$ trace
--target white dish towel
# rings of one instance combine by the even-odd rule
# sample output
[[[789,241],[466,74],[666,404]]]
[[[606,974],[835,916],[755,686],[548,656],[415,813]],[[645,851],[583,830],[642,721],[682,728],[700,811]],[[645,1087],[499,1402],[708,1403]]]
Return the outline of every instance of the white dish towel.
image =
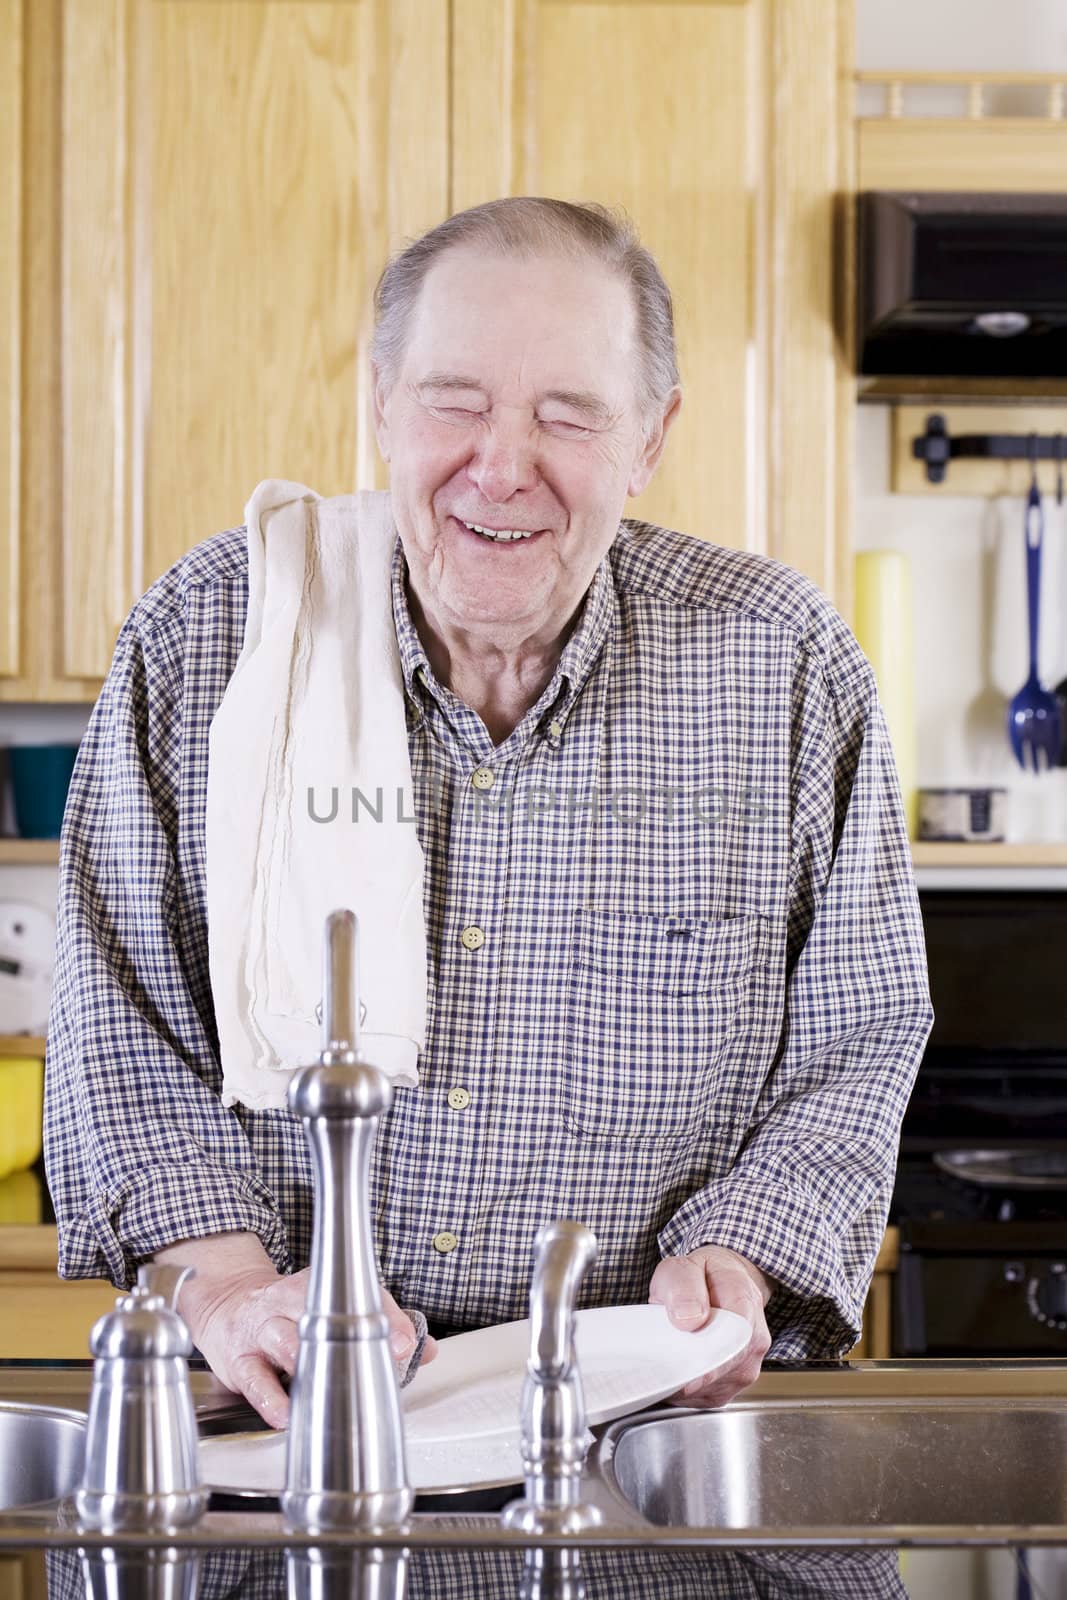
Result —
[[[272,479],[258,485],[247,505],[249,598],[243,650],[210,729],[206,825],[210,973],[221,1049],[224,1103],[259,1109],[283,1107],[291,1071],[314,1060],[321,1046],[322,953],[325,919],[334,908],[350,908],[358,917],[362,1055],[400,1084],[416,1085],[426,1017],[426,940],[423,906],[424,856],[415,830],[402,678],[392,615],[390,577],[395,534],[389,493],[377,491],[324,499],[303,485]],[[365,797],[353,821],[353,790]]]

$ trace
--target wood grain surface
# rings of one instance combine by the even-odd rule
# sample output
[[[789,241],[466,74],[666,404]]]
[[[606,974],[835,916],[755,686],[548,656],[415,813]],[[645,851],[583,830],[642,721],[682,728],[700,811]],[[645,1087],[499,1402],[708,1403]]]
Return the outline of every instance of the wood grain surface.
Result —
[[[1067,122],[1037,118],[930,118],[908,117],[862,118],[857,123],[859,184],[862,189],[1015,192],[1061,192],[1067,167]]]
[[[4,507],[0,536],[0,677],[18,675],[20,657],[19,569],[20,565],[20,449],[22,337],[22,185],[23,37],[21,0],[2,0],[0,7],[0,503]]]

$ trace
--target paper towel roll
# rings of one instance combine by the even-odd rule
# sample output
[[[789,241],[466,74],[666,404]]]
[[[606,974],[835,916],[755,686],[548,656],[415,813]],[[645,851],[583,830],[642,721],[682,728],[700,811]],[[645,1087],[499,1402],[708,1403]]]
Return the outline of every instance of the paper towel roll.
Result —
[[[918,811],[917,770],[917,737],[913,635],[912,576],[909,558],[897,551],[877,550],[858,553],[854,561],[854,632],[873,669],[891,737],[903,797],[909,837],[916,838]]]

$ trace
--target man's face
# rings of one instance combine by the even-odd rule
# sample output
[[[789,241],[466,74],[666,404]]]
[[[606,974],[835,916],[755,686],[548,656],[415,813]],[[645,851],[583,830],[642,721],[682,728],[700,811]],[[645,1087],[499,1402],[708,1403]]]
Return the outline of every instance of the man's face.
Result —
[[[389,391],[375,374],[376,431],[384,458],[389,462],[393,510],[417,597],[433,624],[507,640],[537,636],[547,640],[572,617],[617,529],[627,496],[640,493],[653,473],[665,428],[644,441],[636,401],[638,362],[630,287],[596,262],[553,256],[522,260],[456,248],[431,267],[415,308],[401,369]],[[503,541],[472,530],[468,525],[531,535]]]

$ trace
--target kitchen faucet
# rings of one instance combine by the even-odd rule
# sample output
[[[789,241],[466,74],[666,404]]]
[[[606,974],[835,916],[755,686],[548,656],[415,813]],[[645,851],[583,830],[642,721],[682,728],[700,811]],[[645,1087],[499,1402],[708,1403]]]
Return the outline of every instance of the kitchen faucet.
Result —
[[[574,1532],[597,1525],[602,1519],[599,1510],[579,1501],[580,1478],[589,1442],[574,1337],[576,1299],[581,1280],[596,1255],[596,1238],[586,1226],[568,1221],[556,1221],[541,1228],[536,1235],[530,1298],[530,1353],[521,1401],[522,1455],[525,1478],[525,1496],[506,1507],[501,1515],[506,1525],[531,1533]]]
[[[403,1525],[414,1499],[407,1482],[399,1392],[376,1263],[370,1211],[370,1162],[379,1117],[391,1104],[392,1084],[382,1072],[360,1059],[358,1031],[358,924],[351,911],[337,910],[327,918],[324,957],[323,1046],[317,1063],[297,1071],[287,1091],[291,1110],[304,1121],[313,1164],[315,1200],[307,1306],[299,1325],[299,1350],[292,1384],[283,1513],[291,1528],[314,1532],[335,1529],[385,1531]]]

